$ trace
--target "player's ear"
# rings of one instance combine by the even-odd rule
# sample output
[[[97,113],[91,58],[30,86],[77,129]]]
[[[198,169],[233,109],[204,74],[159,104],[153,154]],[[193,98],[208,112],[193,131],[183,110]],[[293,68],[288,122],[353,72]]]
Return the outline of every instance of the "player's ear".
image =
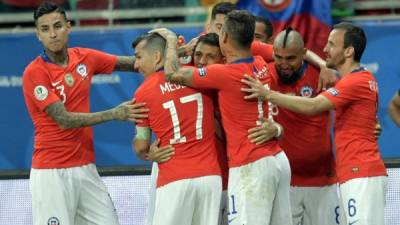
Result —
[[[155,51],[154,58],[154,59],[156,63],[157,64],[161,63],[161,62],[163,58],[163,56],[161,52],[159,51]]]
[[[350,47],[345,48],[344,54],[346,58],[353,58],[354,53],[355,51],[354,52],[354,47],[352,46],[348,46]]]
[[[223,43],[227,43],[228,39],[228,35],[227,32],[220,31],[222,32],[220,33],[222,36]]]
[[[36,28],[36,36],[39,41],[42,42],[41,37],[40,37],[38,28]]]

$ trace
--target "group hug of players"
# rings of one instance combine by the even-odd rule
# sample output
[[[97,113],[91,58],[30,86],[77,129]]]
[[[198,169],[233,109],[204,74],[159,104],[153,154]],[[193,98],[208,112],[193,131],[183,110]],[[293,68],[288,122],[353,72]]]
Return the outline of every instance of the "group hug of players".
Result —
[[[67,48],[58,37],[68,37],[69,25],[63,12],[51,7],[36,11],[35,21],[39,39],[45,47],[44,53],[28,66],[24,73],[23,87],[27,106],[35,125],[35,145],[31,176],[34,224],[62,221],[66,224],[83,224],[88,220],[95,224],[119,224],[112,203],[94,167],[93,134],[89,126],[112,120],[131,120],[136,122],[136,133],[133,139],[133,149],[140,158],[155,161],[152,172],[154,190],[151,196],[145,223],[156,225],[211,225],[222,224],[245,225],[319,225],[342,224],[383,225],[387,174],[379,152],[376,137],[379,132],[376,116],[377,106],[377,84],[373,75],[359,64],[366,45],[365,33],[361,28],[350,23],[341,23],[334,26],[324,47],[325,61],[306,49],[301,35],[290,27],[280,32],[270,41],[272,31],[267,22],[243,10],[236,10],[235,5],[228,3],[219,3],[213,9],[211,20],[206,32],[183,46],[176,34],[165,28],[155,29],[133,40],[134,57],[114,56],[94,50],[81,48]],[[90,114],[88,100],[90,81],[93,75],[110,73],[115,70],[131,70],[132,68],[146,77],[134,94],[134,100],[126,102],[112,109]],[[321,80],[332,81],[332,73],[336,79],[327,90],[320,88]],[[49,192],[43,187],[58,187],[62,186],[62,190]],[[334,127],[334,150],[331,138],[331,120]],[[42,202],[51,202],[56,199],[58,203],[51,208]],[[263,37],[273,45],[253,39]],[[155,143],[151,144],[151,131],[156,135]],[[90,185],[78,179],[88,179]],[[60,168],[69,168],[65,173]]]

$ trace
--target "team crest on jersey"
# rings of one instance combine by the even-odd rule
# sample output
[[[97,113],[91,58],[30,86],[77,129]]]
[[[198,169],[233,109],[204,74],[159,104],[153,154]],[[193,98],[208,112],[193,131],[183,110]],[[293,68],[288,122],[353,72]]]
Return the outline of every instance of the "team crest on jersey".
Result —
[[[72,87],[74,83],[74,79],[72,74],[71,73],[67,73],[64,78],[64,79],[66,83],[69,87]]]
[[[84,64],[79,64],[76,69],[76,72],[84,78],[86,78],[86,77],[88,74],[87,66]]]
[[[199,76],[204,77],[202,76],[206,76],[206,68],[204,67],[198,69]]]
[[[329,93],[334,96],[338,96],[339,95],[339,91],[336,89],[334,88],[330,88],[326,91]]]
[[[300,90],[300,95],[304,97],[311,97],[313,93],[313,89],[309,86],[303,86]]]
[[[52,217],[48,219],[47,225],[60,225],[60,222],[58,218],[56,217]]]
[[[48,96],[48,92],[47,88],[41,85],[39,85],[34,88],[34,94],[37,100],[41,101],[45,100]]]
[[[293,0],[259,0],[259,2],[261,5],[262,6],[268,10],[268,11],[273,12],[281,11],[287,8],[292,1]]]

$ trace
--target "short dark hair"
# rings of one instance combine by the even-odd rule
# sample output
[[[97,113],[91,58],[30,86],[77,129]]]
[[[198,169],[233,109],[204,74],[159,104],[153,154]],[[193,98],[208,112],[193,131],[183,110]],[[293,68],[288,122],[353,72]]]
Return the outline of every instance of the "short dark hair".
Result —
[[[238,9],[236,5],[232,3],[228,2],[222,2],[215,5],[212,10],[211,16],[211,20],[215,20],[217,14],[221,14],[226,15],[230,12],[234,10]]]
[[[56,4],[48,2],[44,2],[35,10],[33,16],[35,24],[37,23],[37,21],[41,16],[55,12],[57,12],[61,14],[64,18],[67,22],[68,21],[65,10],[63,8]]]
[[[136,38],[132,43],[132,47],[135,48],[140,42],[145,41],[146,41],[146,43],[144,47],[146,49],[158,50],[163,55],[164,55],[166,44],[166,40],[161,36],[157,33],[149,33],[151,34],[146,33]]]
[[[201,43],[206,44],[212,46],[219,47],[219,38],[217,34],[215,33],[207,33],[207,34],[200,36],[197,41],[194,49],[196,49],[198,45],[199,44]]]
[[[359,62],[360,62],[363,53],[366,47],[367,39],[364,30],[360,27],[348,22],[341,22],[341,23],[334,25],[333,29],[338,29],[343,30],[345,31],[344,38],[344,44],[343,42],[344,48],[346,48],[352,46],[354,49],[354,58],[353,56],[354,61]]]
[[[273,26],[269,19],[268,19],[264,17],[259,16],[255,16],[255,21],[261,23],[263,23],[265,26],[265,31],[264,29],[265,34],[269,37],[268,38],[272,37],[273,33]]]
[[[223,27],[223,31],[227,33],[230,38],[237,44],[236,47],[243,49],[249,49],[254,39],[255,21],[254,16],[249,13],[248,11],[244,10],[235,10],[227,14]]]

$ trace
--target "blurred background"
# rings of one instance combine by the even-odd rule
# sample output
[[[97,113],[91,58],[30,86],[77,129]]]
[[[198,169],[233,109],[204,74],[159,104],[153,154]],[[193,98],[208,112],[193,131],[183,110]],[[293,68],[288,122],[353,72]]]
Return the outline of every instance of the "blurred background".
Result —
[[[379,86],[379,111],[378,116],[383,128],[383,133],[379,140],[380,149],[392,179],[388,187],[398,187],[388,194],[390,206],[386,209],[387,225],[400,224],[400,194],[400,178],[399,161],[400,157],[399,130],[390,119],[387,112],[388,102],[400,86],[400,0],[241,0],[232,2],[256,15],[268,18],[274,25],[274,35],[289,25],[301,32],[306,42],[306,46],[324,58],[322,50],[332,25],[341,21],[351,21],[363,27],[367,33],[368,43],[361,63],[376,75]],[[33,126],[26,109],[22,93],[21,78],[25,67],[43,51],[40,43],[36,38],[33,20],[33,11],[43,0],[1,0],[0,5],[0,176],[0,224],[30,224],[30,198],[27,180],[29,173],[33,148]],[[184,36],[187,42],[201,33],[208,21],[211,8],[220,1],[216,0],[53,0],[67,9],[67,15],[73,24],[69,45],[98,49],[115,55],[133,55],[131,43],[140,34],[156,27],[167,27]],[[135,129],[132,124],[120,122],[111,122],[95,126],[95,144],[97,163],[101,173],[105,178],[119,213],[126,213],[129,217],[119,216],[124,218],[121,224],[143,224],[143,216],[147,198],[149,163],[137,159],[130,148]],[[91,93],[91,110],[96,111],[107,109],[131,98],[143,79],[140,74],[115,72],[110,76],[98,76],[94,78]]]

